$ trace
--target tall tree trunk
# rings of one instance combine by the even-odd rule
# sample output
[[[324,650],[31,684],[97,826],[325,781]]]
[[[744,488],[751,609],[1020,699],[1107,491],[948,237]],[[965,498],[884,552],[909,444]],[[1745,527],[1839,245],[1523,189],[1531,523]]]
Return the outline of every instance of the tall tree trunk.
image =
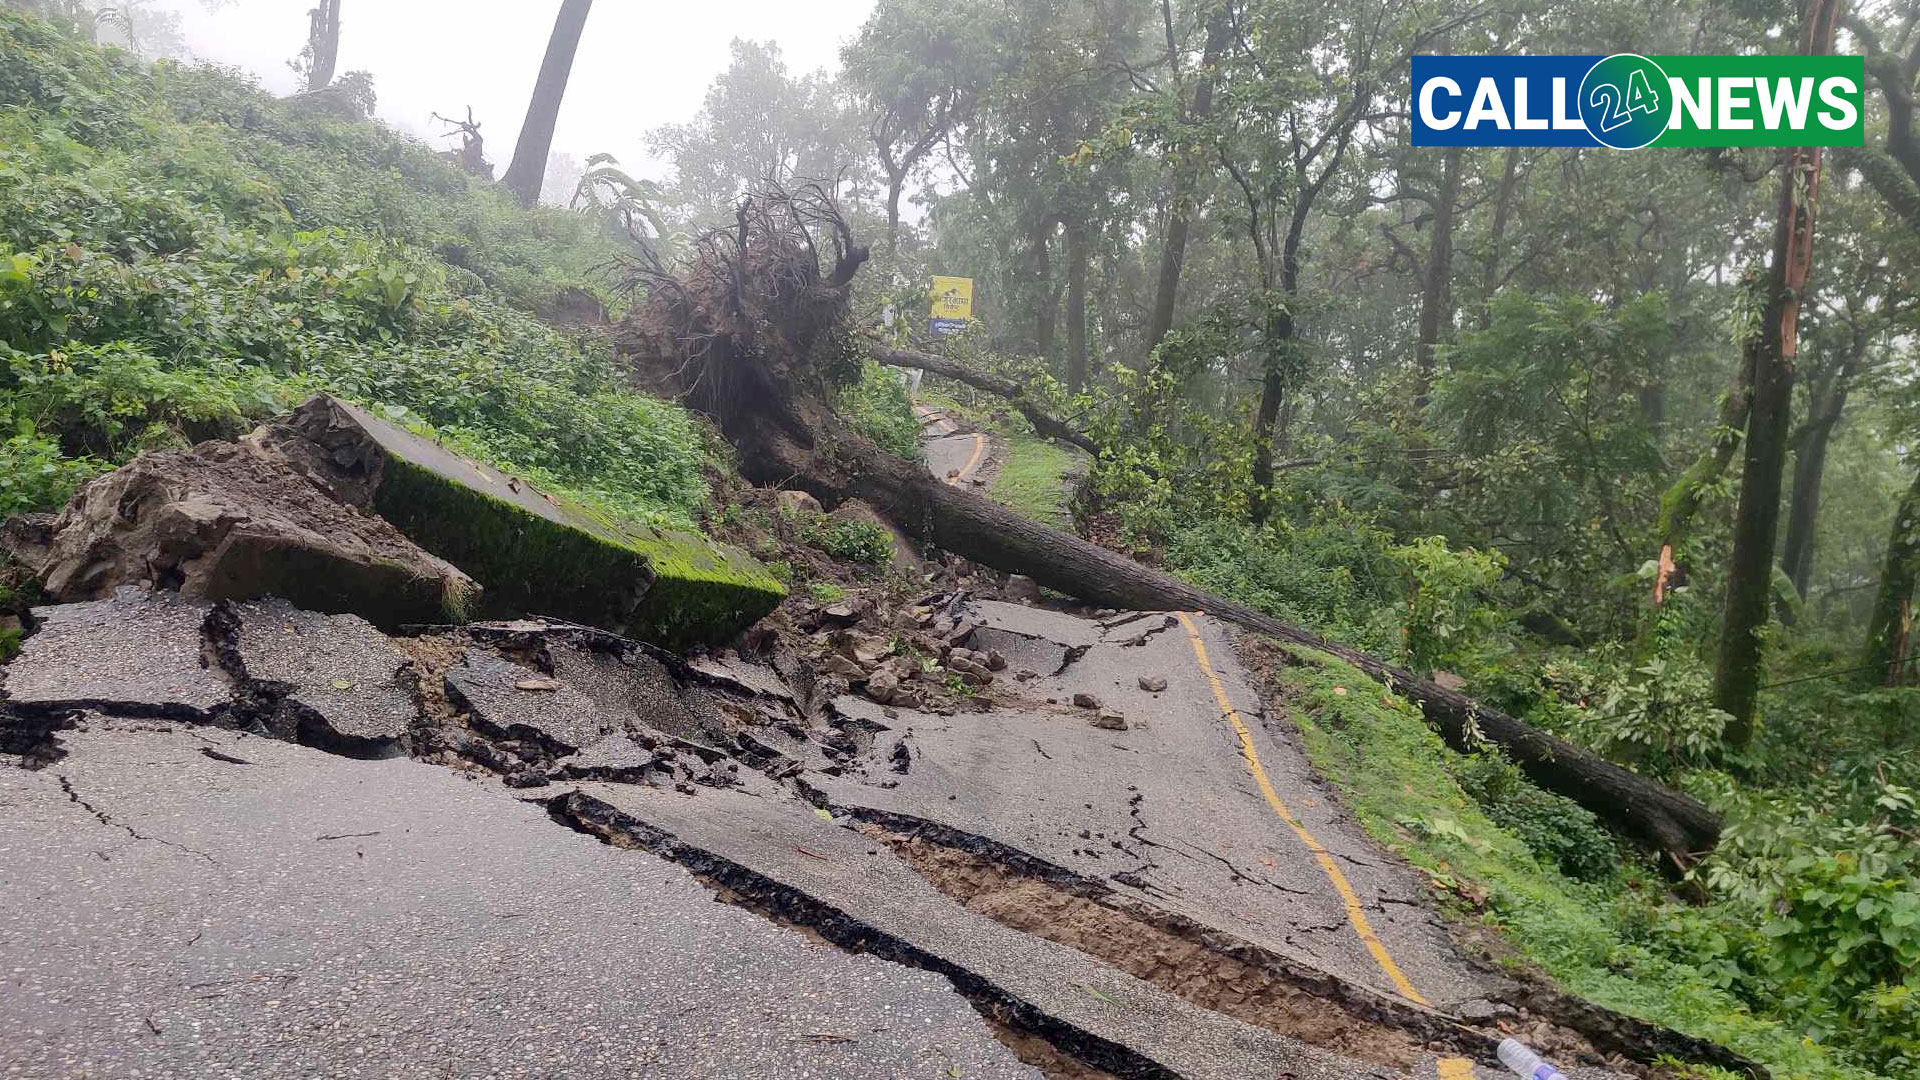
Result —
[[[1200,175],[1199,155],[1190,147],[1176,146],[1173,151],[1176,156],[1166,231],[1161,248],[1155,296],[1146,331],[1143,351],[1150,353],[1161,342],[1172,326],[1185,252],[1195,214]],[[1203,125],[1210,119],[1216,78],[1215,66],[1233,31],[1224,4],[1208,20],[1208,35],[1186,120],[1189,125]]]
[[[317,6],[310,10],[310,29],[308,47],[310,58],[306,90],[311,92],[323,89],[331,83],[336,70],[340,35],[340,0],[317,0]]]
[[[1504,256],[1505,235],[1517,182],[1520,147],[1511,147],[1507,149],[1502,177],[1496,189],[1494,210],[1489,229],[1488,246],[1482,264],[1481,282],[1478,315],[1478,326],[1483,332],[1491,327],[1491,301],[1499,286],[1499,269]]]
[[[1416,412],[1424,410],[1429,402],[1437,347],[1443,334],[1443,325],[1451,322],[1450,274],[1455,209],[1460,181],[1461,147],[1450,147],[1443,152],[1441,182],[1432,211],[1429,251],[1423,281],[1416,344],[1416,375],[1414,404]]]
[[[1295,325],[1291,310],[1269,314],[1263,324],[1264,367],[1261,394],[1256,410],[1254,426],[1254,454],[1251,472],[1252,502],[1249,508],[1251,521],[1257,525],[1265,523],[1271,512],[1270,490],[1275,476],[1274,459],[1277,424],[1281,403],[1288,391],[1286,353],[1292,348]]]
[[[1876,602],[1870,619],[1863,662],[1865,680],[1871,685],[1899,686],[1906,678],[1906,660],[1911,650],[1912,598],[1920,565],[1920,473],[1902,499],[1895,514]]]
[[[1032,270],[1034,339],[1036,350],[1041,357],[1052,360],[1055,349],[1056,327],[1056,294],[1052,282],[1050,244],[1054,219],[1048,218],[1036,225],[1030,236]]]
[[[900,217],[899,205],[905,182],[910,170],[910,165],[892,166],[890,157],[885,156],[886,147],[882,146],[882,166],[887,175],[888,184],[887,209],[888,220],[887,249],[890,258],[897,256]]]
[[[1847,358],[1839,368],[1828,373],[1812,388],[1807,421],[1797,436],[1789,515],[1780,560],[1799,597],[1805,598],[1809,586],[1821,492],[1829,443],[1844,409],[1855,370],[1865,351],[1866,335],[1863,327],[1855,329]]]
[[[524,122],[517,141],[514,155],[502,182],[517,198],[523,207],[532,207],[537,203],[555,128],[577,47],[593,0],[562,0]]]
[[[1820,148],[1793,148],[1787,154],[1761,321],[1742,350],[1751,357],[1753,388],[1740,496],[1736,512],[1718,659],[1713,686],[1714,704],[1732,717],[1722,736],[1727,748],[1740,753],[1751,745],[1762,669],[1762,635],[1768,621],[1783,473],[1789,437],[1800,300],[1810,269],[1822,156]],[[1816,0],[1808,16],[1802,51],[1809,55],[1830,54],[1839,0]]]
[[[1065,366],[1065,381],[1069,395],[1078,394],[1083,389],[1087,376],[1088,358],[1087,311],[1087,282],[1090,257],[1084,219],[1075,216],[1067,221],[1065,227],[1065,243],[1067,262],[1067,352]]]

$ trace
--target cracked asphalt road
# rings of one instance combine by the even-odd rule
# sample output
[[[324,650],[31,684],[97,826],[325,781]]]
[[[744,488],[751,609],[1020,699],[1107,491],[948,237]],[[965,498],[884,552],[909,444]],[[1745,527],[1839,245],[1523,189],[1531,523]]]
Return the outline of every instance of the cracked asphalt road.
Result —
[[[408,760],[357,761],[267,739],[158,723],[91,719],[85,731],[62,735],[71,755],[45,771],[0,770],[0,865],[0,956],[0,1075],[28,1077],[752,1077],[756,1078],[1033,1077],[944,978],[813,942],[716,898],[680,867],[569,831],[492,783]]]
[[[979,432],[960,433],[956,424],[933,410],[915,406],[923,426],[923,447],[930,470],[935,476],[950,483],[961,483],[969,480],[986,460],[989,447],[987,437]]]
[[[980,601],[968,610],[977,622],[1002,634],[1055,645],[1029,654],[1041,659],[1084,649],[1063,671],[1016,684],[1022,700],[983,714],[932,715],[901,712],[891,723],[913,754],[908,772],[856,779],[808,778],[838,806],[867,808],[928,820],[1019,848],[1170,910],[1385,993],[1403,993],[1354,931],[1343,901],[1312,854],[1266,803],[1183,627],[1163,614],[1117,616],[1102,623],[1010,604]],[[1419,879],[1381,854],[1337,807],[1283,724],[1249,724],[1263,767],[1295,816],[1336,860],[1387,951],[1424,999],[1439,1003],[1479,997],[1488,984],[1454,951],[1437,919],[1421,902]],[[1224,627],[1200,617],[1195,620],[1228,697],[1247,718],[1259,715],[1257,699],[1236,663]],[[1126,716],[1128,731],[1094,728],[1093,711],[1071,705],[1074,693],[1089,693]],[[1155,694],[1139,688],[1142,676],[1165,678],[1167,688]]]

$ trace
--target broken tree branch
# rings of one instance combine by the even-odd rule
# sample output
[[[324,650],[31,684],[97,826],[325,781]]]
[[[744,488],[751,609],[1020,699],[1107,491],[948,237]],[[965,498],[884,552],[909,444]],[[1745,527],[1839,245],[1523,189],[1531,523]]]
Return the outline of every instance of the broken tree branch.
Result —
[[[1010,379],[973,369],[934,354],[871,343],[869,350],[875,361],[888,366],[924,370],[985,391],[1007,400],[1027,419],[1037,433],[1043,437],[1075,447],[1093,456],[1099,456],[1099,450],[1090,438],[1049,414],[1030,399],[1019,384]]]

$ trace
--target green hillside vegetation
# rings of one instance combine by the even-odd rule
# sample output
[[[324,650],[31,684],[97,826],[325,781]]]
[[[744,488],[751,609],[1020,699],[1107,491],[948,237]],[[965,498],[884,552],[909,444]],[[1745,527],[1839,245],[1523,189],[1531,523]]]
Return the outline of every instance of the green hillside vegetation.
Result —
[[[549,328],[531,313],[569,287],[595,291],[624,243],[595,215],[552,209],[525,210],[416,140],[342,113],[344,83],[320,101],[278,101],[231,73],[164,62],[151,65],[117,50],[96,48],[33,18],[0,8],[0,432],[0,514],[58,507],[81,482],[142,450],[237,433],[322,388],[417,428],[430,427],[451,445],[634,523],[692,523],[709,491],[703,475],[712,444],[684,410],[623,388],[606,342]]]

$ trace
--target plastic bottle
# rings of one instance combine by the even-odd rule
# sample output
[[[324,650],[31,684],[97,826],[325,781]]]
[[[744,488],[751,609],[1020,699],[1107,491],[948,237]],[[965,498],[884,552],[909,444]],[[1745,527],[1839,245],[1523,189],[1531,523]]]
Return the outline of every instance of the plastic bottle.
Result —
[[[1542,1058],[1530,1048],[1516,1040],[1509,1038],[1501,1041],[1497,1049],[1497,1054],[1501,1062],[1516,1075],[1531,1080],[1567,1080],[1563,1073]]]

